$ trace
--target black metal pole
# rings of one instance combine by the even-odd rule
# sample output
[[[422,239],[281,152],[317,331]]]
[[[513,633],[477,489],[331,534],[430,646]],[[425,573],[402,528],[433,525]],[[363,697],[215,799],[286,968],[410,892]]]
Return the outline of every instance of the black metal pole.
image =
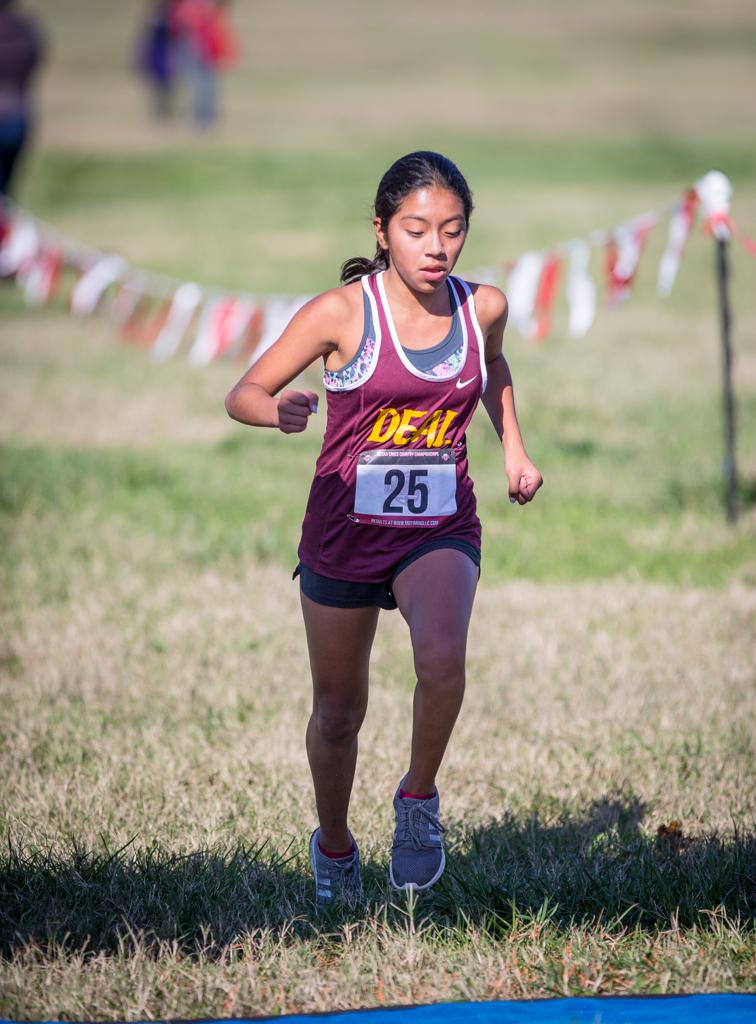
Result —
[[[737,471],[735,457],[735,404],[732,381],[733,355],[731,341],[731,325],[732,321],[728,290],[729,274],[727,251],[728,238],[717,238],[717,275],[718,279],[722,346],[725,433],[724,478],[726,513],[728,522],[733,523],[737,520],[738,512],[737,489]]]

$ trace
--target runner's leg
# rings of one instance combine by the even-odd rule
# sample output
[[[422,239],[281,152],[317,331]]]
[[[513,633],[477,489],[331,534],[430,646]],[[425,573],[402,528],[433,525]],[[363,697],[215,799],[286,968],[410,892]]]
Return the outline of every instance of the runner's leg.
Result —
[[[423,795],[434,792],[436,775],[461,706],[465,685],[465,659],[468,627],[478,579],[478,568],[464,552],[450,548],[438,548],[424,554],[401,571],[395,578],[392,587],[398,606],[410,629],[417,683],[414,694],[411,762],[403,787],[413,794]]]
[[[349,850],[350,840],[347,825],[347,813],[354,776],[358,749],[357,736],[367,708],[369,658],[380,609],[375,606],[359,608],[339,608],[322,605],[301,594],[313,683],[313,710],[307,728],[306,741],[308,758],[313,779],[320,829],[320,842],[324,848],[337,852]]]

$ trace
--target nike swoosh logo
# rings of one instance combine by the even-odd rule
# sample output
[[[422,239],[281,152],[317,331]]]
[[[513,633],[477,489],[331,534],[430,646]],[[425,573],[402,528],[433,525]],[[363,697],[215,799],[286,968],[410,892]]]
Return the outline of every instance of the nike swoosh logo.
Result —
[[[477,374],[471,378],[465,381],[461,381],[457,378],[456,385],[458,389],[463,387],[477,379]]]

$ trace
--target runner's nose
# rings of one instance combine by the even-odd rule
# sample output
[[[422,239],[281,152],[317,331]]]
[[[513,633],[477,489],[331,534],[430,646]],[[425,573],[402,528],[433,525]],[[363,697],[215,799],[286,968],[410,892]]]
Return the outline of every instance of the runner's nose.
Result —
[[[445,248],[441,236],[436,235],[430,237],[428,248],[425,255],[429,258],[440,259],[445,259],[446,255]]]

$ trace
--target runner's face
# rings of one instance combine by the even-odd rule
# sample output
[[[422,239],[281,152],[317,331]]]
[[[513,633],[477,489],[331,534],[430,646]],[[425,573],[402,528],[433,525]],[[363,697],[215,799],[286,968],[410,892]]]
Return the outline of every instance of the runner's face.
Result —
[[[457,261],[466,237],[466,224],[462,200],[455,193],[439,187],[427,187],[415,191],[406,197],[389,222],[386,235],[381,229],[379,218],[373,221],[380,246],[389,250],[391,265],[409,287],[418,292],[431,293],[441,287]]]

